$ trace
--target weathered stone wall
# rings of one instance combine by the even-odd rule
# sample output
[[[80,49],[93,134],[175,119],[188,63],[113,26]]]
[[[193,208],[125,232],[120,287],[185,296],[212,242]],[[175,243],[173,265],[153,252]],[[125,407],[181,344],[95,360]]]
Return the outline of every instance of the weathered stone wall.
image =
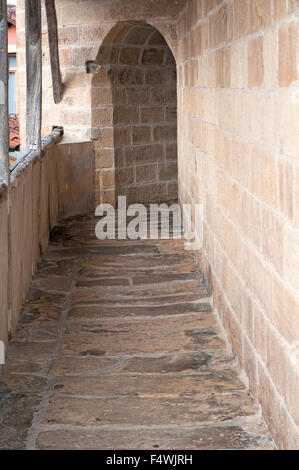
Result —
[[[93,0],[74,2],[58,0],[56,4],[59,27],[60,57],[64,92],[63,101],[58,105],[53,105],[46,20],[43,10],[43,135],[48,134],[54,125],[64,122],[65,135],[68,140],[94,140],[96,172],[95,176],[96,202],[114,202],[118,194],[128,195],[128,201],[163,200],[177,197],[176,102],[175,62],[168,46],[175,54],[177,41],[176,18],[186,0],[165,1],[124,1],[115,0],[97,2]],[[25,56],[24,33],[24,2],[19,0],[17,14],[19,83],[18,92],[21,126],[21,136],[23,147],[25,142]],[[90,60],[102,64],[97,74],[87,74],[85,63]],[[114,75],[117,69],[129,69],[129,74],[126,81],[124,73]],[[156,55],[145,50],[148,42],[153,41],[151,49],[155,48]],[[109,43],[114,44],[113,54],[109,55]],[[133,22],[140,21],[140,28],[135,27]],[[128,80],[133,87],[127,91]],[[134,83],[133,75],[138,76],[138,81]],[[127,150],[119,151],[125,145]],[[165,71],[158,71],[162,66]],[[164,35],[166,42],[159,33]],[[126,157],[119,154],[126,153]]]
[[[99,138],[96,144],[96,180],[97,200],[114,204],[118,196],[127,196],[127,203],[144,202],[177,198],[177,132],[176,65],[171,51],[161,34],[150,25],[140,22],[123,22],[114,27],[105,39],[99,50],[96,61],[101,66],[93,76],[92,101],[92,128],[99,131],[99,136],[112,126],[113,138],[112,145]]]
[[[44,151],[41,158],[36,157],[29,161],[16,167],[11,176],[12,184],[10,194],[10,230],[8,224],[8,208],[6,190],[0,201],[0,224],[1,230],[0,241],[1,251],[0,264],[1,282],[0,301],[1,305],[0,318],[0,339],[6,343],[9,338],[15,330],[19,317],[22,304],[28,292],[33,274],[41,253],[43,253],[47,247],[50,229],[54,227],[57,221],[58,211],[55,169],[55,165],[52,153],[52,146]],[[8,233],[10,240],[11,259],[8,263]],[[11,302],[9,302],[8,284],[10,292]]]
[[[24,161],[17,164],[11,174],[10,207],[10,229],[8,223],[8,207],[6,186],[0,185],[0,332],[0,340],[6,344],[16,329],[23,303],[28,293],[33,275],[41,255],[45,253],[48,245],[50,230],[56,226],[58,218],[85,213],[93,209],[94,203],[94,165],[93,150],[91,142],[78,144],[48,145],[40,157],[36,154],[30,154]],[[10,239],[11,249],[11,259],[8,258],[8,234]]]
[[[94,178],[95,169],[94,162],[94,151],[92,142],[86,142],[70,143],[62,142],[55,147],[56,176],[58,188],[59,200],[59,217],[63,219],[78,215],[82,215],[94,210],[94,193],[95,195]]]
[[[198,258],[213,288],[214,304],[223,322],[233,348],[248,376],[252,392],[259,403],[279,445],[283,447],[299,447],[298,427],[299,423],[299,365],[298,361],[299,319],[298,289],[299,285],[299,96],[298,67],[298,22],[299,2],[278,0],[249,0],[215,1],[190,1],[180,15],[178,24],[179,46],[178,72],[179,90],[178,116],[179,142],[179,190],[181,202],[204,205],[204,246]]]

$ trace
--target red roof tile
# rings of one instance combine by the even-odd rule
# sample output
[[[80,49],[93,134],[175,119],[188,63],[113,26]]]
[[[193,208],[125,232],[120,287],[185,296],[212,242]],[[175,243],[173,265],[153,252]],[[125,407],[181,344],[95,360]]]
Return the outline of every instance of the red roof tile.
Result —
[[[16,25],[16,6],[14,5],[7,5],[7,19],[8,23],[13,24],[11,25]]]
[[[9,147],[12,149],[14,149],[20,145],[19,130],[19,121],[17,117],[13,115],[10,115],[9,118],[10,141]]]

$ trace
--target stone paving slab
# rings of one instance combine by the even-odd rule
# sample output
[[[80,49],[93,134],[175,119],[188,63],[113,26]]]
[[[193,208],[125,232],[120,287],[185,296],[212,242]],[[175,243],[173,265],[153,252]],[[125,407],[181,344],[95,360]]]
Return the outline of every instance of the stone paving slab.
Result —
[[[138,373],[143,374],[152,373],[175,374],[179,373],[183,374],[188,373],[199,373],[209,371],[235,370],[234,369],[232,361],[232,356],[228,353],[222,350],[213,350],[209,351],[203,351],[192,353],[175,353],[153,357],[135,357],[127,359],[114,373]]]
[[[42,394],[46,385],[46,379],[43,377],[37,377],[30,375],[19,375],[11,374],[9,375],[0,375],[0,385],[1,389],[9,389],[10,393],[15,395],[19,394],[26,395],[37,395]]]
[[[137,333],[117,334],[109,333],[101,335],[79,335],[65,336],[61,350],[61,355],[95,356],[110,355],[147,354],[183,351],[196,351],[206,349],[225,349],[225,344],[215,331],[206,329],[201,330],[195,330],[177,331],[167,335],[163,332],[158,331]]]
[[[184,293],[164,295],[160,296],[156,295],[144,297],[142,294],[133,296],[120,295],[108,296],[101,292],[101,293],[94,291],[89,292],[85,291],[76,291],[73,306],[88,305],[108,305],[123,306],[127,305],[144,306],[144,307],[149,306],[178,303],[195,302],[199,302],[207,298],[207,292],[204,290],[199,292],[199,294],[190,292],[188,293]]]
[[[90,247],[100,247],[107,246],[111,247],[115,246],[119,246],[119,241],[109,240],[109,244],[105,239],[104,243],[102,240],[95,239],[94,235],[94,231],[86,230],[84,232],[84,239],[81,234],[71,236],[67,235],[69,240],[63,241],[63,236],[57,237],[55,241],[52,241],[52,247],[66,248],[73,247],[79,248]],[[162,243],[158,245],[157,243],[153,243],[150,239],[150,233],[148,230],[147,235],[149,240],[142,240],[142,246],[148,245],[152,247],[159,246],[159,251],[166,253],[174,251],[173,246],[169,247],[166,243]],[[122,246],[133,247],[137,245],[141,246],[141,242],[135,244],[133,240],[129,240],[127,243],[123,243]],[[177,236],[183,236],[183,232],[177,229],[174,233],[171,229],[169,233],[170,238],[174,234]],[[183,253],[184,247],[181,244],[176,251]],[[115,232],[116,237],[118,234],[118,229]],[[167,242],[166,238],[160,242]]]
[[[249,392],[242,392],[185,396],[179,396],[167,398],[155,397],[145,398],[139,397],[106,398],[100,399],[94,398],[90,399],[67,397],[61,397],[51,398],[48,408],[43,418],[43,424],[86,426],[112,426],[125,426],[136,425],[140,426],[171,425],[184,426],[220,422],[238,417],[252,415],[254,411],[252,399]]]
[[[145,273],[147,274],[142,276],[140,272],[139,275],[132,278],[133,285],[140,285],[158,283],[163,283],[171,281],[184,281],[198,278],[198,273],[194,272],[185,273],[181,273],[181,274],[177,272],[173,273],[159,272],[154,273]]]
[[[163,273],[154,276],[149,274],[145,276],[136,275],[125,278],[118,278],[127,281],[119,284],[125,286],[121,291],[127,295],[134,295],[145,292],[148,295],[153,295],[152,293],[158,290],[157,286],[160,288],[159,292],[162,293],[164,288],[168,292],[172,292],[174,289],[176,292],[183,291],[196,291],[205,287],[203,283],[200,279],[198,279],[195,273],[187,274],[175,274],[167,276]],[[81,288],[86,288],[97,289],[98,291],[103,290],[108,288],[111,294],[117,292],[114,285],[109,284],[109,280],[114,283],[115,279],[107,278],[104,287],[103,284],[103,279],[96,278],[98,279],[85,279],[76,282],[76,287]]]
[[[32,324],[36,321],[36,323],[43,322],[47,322],[53,320],[59,320],[61,316],[62,311],[62,307],[54,305],[50,301],[46,304],[40,305],[27,304],[22,311],[21,323]]]
[[[45,277],[52,276],[71,276],[77,263],[76,259],[66,260],[55,260],[43,259],[39,264],[37,274],[35,279],[40,279],[45,276]]]
[[[180,427],[160,429],[159,428],[141,429],[143,428],[121,430],[117,429],[95,429],[81,430],[67,429],[63,430],[59,429],[40,432],[37,442],[37,447],[42,450],[53,450],[57,449],[64,450],[95,450],[99,449],[108,450],[156,450],[157,454],[161,450],[180,450],[184,449],[193,450],[269,450],[273,449],[273,445],[269,440],[269,435],[265,430],[263,426],[248,426],[243,423],[238,425],[216,426],[207,426],[196,428],[184,428]]]
[[[109,240],[101,242],[93,236],[97,218],[90,216],[73,218],[54,231],[49,249],[40,264],[24,306],[18,329],[8,349],[6,365],[0,368],[0,449],[251,449],[271,449],[275,446],[263,421],[257,412],[249,391],[240,377],[239,371],[228,344],[219,329],[217,318],[211,306],[210,291],[204,283],[192,253],[184,251],[184,240]]]
[[[13,374],[21,374],[42,375],[46,375],[51,365],[51,359],[48,355],[44,356],[37,356],[31,355],[25,356],[21,353],[18,355],[13,355],[9,354],[7,358],[5,366],[5,370],[9,373]]]
[[[79,287],[88,287],[86,288],[95,287],[102,287],[100,288],[109,287],[123,286],[127,287],[131,286],[130,278],[120,277],[110,278],[112,277],[101,277],[103,278],[91,279],[83,279],[76,281],[76,286]]]
[[[90,271],[89,277],[92,277],[92,274],[98,273],[105,269],[109,268],[109,270],[117,269],[117,271],[126,270],[126,272],[134,271],[137,269],[151,268],[152,269],[158,269],[169,266],[171,267],[182,264],[185,270],[189,264],[193,266],[194,270],[194,260],[191,254],[186,253],[180,254],[161,254],[148,256],[144,256],[144,252],[139,256],[135,257],[131,256],[121,256],[117,257],[108,255],[106,251],[104,255],[99,255],[96,248],[92,257],[88,252],[84,257],[82,265],[87,267]],[[61,257],[60,260],[65,258],[67,259],[71,258],[76,259],[76,255],[72,255],[72,250],[70,249],[65,256],[66,250],[57,253],[57,258]],[[54,258],[55,252],[50,252],[47,256],[51,253],[51,257]],[[81,253],[85,253],[83,249]]]
[[[48,307],[49,304],[57,306],[62,307],[65,301],[66,297],[66,291],[62,294],[46,292],[44,290],[40,290],[32,288],[29,293],[29,294],[25,303],[25,309],[27,305],[28,306],[33,307],[35,306],[40,307]]]
[[[194,314],[174,316],[152,317],[145,317],[133,320],[129,317],[124,319],[113,319],[109,318],[105,320],[102,319],[97,321],[69,321],[66,330],[66,334],[96,334],[119,333],[132,333],[154,331],[166,332],[187,330],[202,329],[210,328],[215,330],[215,316],[210,312],[203,312],[199,314]]]
[[[72,280],[70,277],[54,276],[48,276],[46,277],[38,277],[33,280],[32,286],[33,286],[38,289],[45,289],[51,291],[62,291],[65,293],[71,290],[72,286]]]
[[[96,266],[92,262],[88,263],[83,262],[79,271],[79,276],[80,280],[85,279],[92,281],[95,278],[100,280],[105,278],[126,277],[132,280],[132,284],[134,284],[134,280],[140,278],[145,280],[154,275],[160,275],[162,279],[167,280],[167,276],[185,274],[201,275],[199,274],[195,263],[183,263],[172,265],[168,265],[166,266],[163,264],[159,266],[144,266],[132,268],[132,264],[128,264],[127,266],[106,266],[102,263]],[[151,264],[148,261],[147,264]]]
[[[58,339],[60,329],[59,326],[59,321],[46,318],[46,317],[39,316],[31,321],[20,321],[16,332],[14,335],[13,342],[20,341],[24,341],[28,342],[33,341],[54,341]]]
[[[21,342],[13,341],[10,345],[8,351],[8,355],[14,355],[26,357],[35,356],[48,356],[56,354],[57,345],[57,341],[30,342],[26,342],[20,341]]]
[[[216,351],[210,351],[191,353],[173,353],[165,355],[134,356],[130,357],[121,356],[93,358],[87,357],[77,358],[61,358],[56,361],[51,370],[50,375],[59,377],[64,376],[73,376],[80,375],[81,377],[94,375],[129,374],[139,374],[144,375],[152,373],[173,374],[199,373],[214,370],[220,371],[225,370],[231,371],[233,368],[232,356],[222,350]]]
[[[0,402],[0,450],[26,450],[28,431],[31,426],[34,414],[42,400],[39,396],[18,394],[11,394],[4,399],[1,404],[1,399]]]
[[[125,306],[104,305],[102,304],[96,306],[92,304],[87,306],[72,306],[67,317],[71,320],[99,320],[115,318],[123,318],[132,317],[137,318],[144,317],[153,318],[159,316],[181,315],[187,313],[198,313],[212,310],[210,304],[206,303],[191,303],[181,302],[168,305],[151,306],[151,305],[136,306],[136,304]]]
[[[124,360],[123,358],[117,357],[97,357],[93,358],[87,357],[77,358],[59,357],[55,362],[52,367],[49,375],[55,377],[70,376],[74,377],[78,375],[82,377],[92,375],[101,375],[110,373],[116,368],[120,367]]]
[[[60,249],[53,249],[49,251],[48,256],[52,258],[59,258],[61,255],[63,258],[72,257],[70,258],[79,257],[83,257],[94,254],[98,256],[102,255],[107,256],[111,256],[116,257],[124,255],[124,256],[140,254],[143,255],[145,254],[150,255],[158,255],[159,253],[158,247],[155,245],[133,246],[126,246],[124,247],[119,245],[111,246],[88,246],[86,247],[74,247],[70,246],[69,248],[64,247]]]
[[[142,374],[137,376],[131,375],[124,375],[93,377],[78,377],[56,378],[51,384],[51,390],[54,395],[102,396],[138,396],[143,397],[152,396],[156,397],[186,394],[194,394],[210,392],[244,390],[245,386],[236,375],[234,372],[229,371],[219,372],[221,371],[205,373],[206,374],[188,375],[175,375],[169,376],[161,374],[149,374],[145,376]]]
[[[167,283],[151,284],[145,288],[142,286],[126,287],[125,285],[122,289],[106,286],[90,286],[87,291],[87,287],[76,290],[74,303],[78,303],[85,300],[86,296],[89,303],[92,302],[102,300],[105,294],[109,293],[109,299],[114,300],[131,298],[136,299],[152,297],[164,297],[169,297],[182,294],[185,296],[201,294],[203,296],[207,296],[207,292],[201,282],[196,280],[190,281],[174,281],[171,283]]]

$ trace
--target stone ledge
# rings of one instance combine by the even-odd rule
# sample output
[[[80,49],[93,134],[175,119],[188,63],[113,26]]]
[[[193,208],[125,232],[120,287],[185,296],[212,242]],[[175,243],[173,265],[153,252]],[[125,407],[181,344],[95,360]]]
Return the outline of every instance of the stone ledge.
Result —
[[[30,165],[30,164],[35,162],[39,157],[43,157],[46,151],[53,143],[57,143],[63,135],[63,127],[58,127],[53,129],[52,133],[42,139],[41,146],[41,152],[34,150],[30,150],[24,153],[23,157],[15,162],[10,168],[11,176],[11,183],[13,187],[19,178]]]

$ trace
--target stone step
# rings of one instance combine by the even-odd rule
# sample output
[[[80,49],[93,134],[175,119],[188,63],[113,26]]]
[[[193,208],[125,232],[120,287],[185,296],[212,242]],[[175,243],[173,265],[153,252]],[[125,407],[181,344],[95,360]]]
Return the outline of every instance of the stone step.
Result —
[[[174,427],[128,428],[123,430],[111,428],[107,429],[90,429],[86,430],[78,429],[58,429],[47,431],[42,431],[39,435],[37,441],[37,448],[41,450],[96,450],[100,449],[107,450],[153,450],[157,453],[161,450],[223,450],[272,450],[273,446],[269,440],[269,436],[263,426],[244,423],[239,421],[235,424],[222,426],[182,427]]]
[[[69,356],[91,356],[114,355],[145,354],[162,353],[182,351],[191,351],[221,349],[225,349],[226,344],[213,329],[197,329],[195,330],[178,331],[166,333],[157,331],[121,334],[117,335],[108,333],[104,334],[85,334],[65,336],[62,345],[61,354]]]
[[[250,394],[243,391],[234,393],[218,394],[210,393],[190,396],[145,398],[141,397],[105,398],[100,399],[96,398],[56,397],[51,398],[49,404],[42,421],[43,425],[55,425],[90,426],[94,427],[105,426],[149,426],[166,425],[189,426],[215,423],[251,415],[255,412]]]

